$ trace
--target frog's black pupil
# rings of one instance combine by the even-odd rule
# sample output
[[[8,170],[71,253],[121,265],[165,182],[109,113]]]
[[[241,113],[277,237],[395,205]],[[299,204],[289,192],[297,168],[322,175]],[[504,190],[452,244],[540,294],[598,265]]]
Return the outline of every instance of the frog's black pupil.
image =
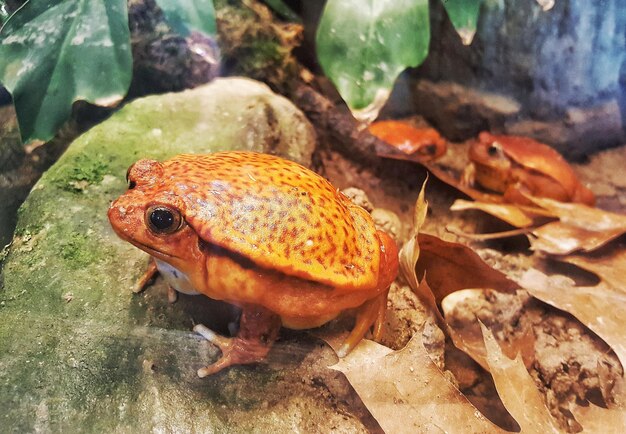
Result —
[[[433,155],[436,153],[437,149],[436,145],[432,144],[430,144],[424,147],[424,149],[426,154],[429,155]]]
[[[498,155],[498,150],[497,146],[493,145],[490,145],[487,150],[487,151],[490,156],[494,156]]]
[[[174,223],[174,218],[173,213],[166,209],[155,209],[150,215],[150,221],[153,226],[158,230],[164,231],[170,228]]]

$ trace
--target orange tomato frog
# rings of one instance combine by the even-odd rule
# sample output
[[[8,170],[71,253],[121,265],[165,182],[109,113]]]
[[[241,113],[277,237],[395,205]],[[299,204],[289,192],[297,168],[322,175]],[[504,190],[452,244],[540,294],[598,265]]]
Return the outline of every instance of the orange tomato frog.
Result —
[[[158,270],[173,290],[190,294],[200,294],[238,306],[242,311],[238,333],[233,337],[220,336],[201,324],[193,328],[223,351],[220,359],[197,372],[201,378],[232,365],[254,363],[264,359],[282,326],[293,329],[305,329],[321,326],[348,309],[356,310],[356,324],[338,352],[341,358],[350,352],[372,327],[375,340],[381,337],[389,287],[398,272],[397,247],[388,234],[376,229],[368,213],[353,203],[322,177],[300,165],[271,155],[248,152],[222,152],[206,155],[180,155],[166,161],[139,160],[128,169],[128,190],[110,205],[108,217],[116,234],[154,258],[152,272]]]
[[[381,140],[387,143],[400,152],[400,153],[377,152],[379,156],[389,158],[413,160],[420,162],[425,162],[432,161],[444,155],[447,149],[446,141],[441,136],[438,131],[432,128],[418,128],[406,122],[391,120],[373,122],[368,128],[369,132]]]
[[[557,151],[546,145],[527,137],[498,135],[482,132],[477,141],[472,144],[469,151],[469,158],[472,164],[471,169],[466,176],[466,183],[470,184],[474,182],[486,189],[503,194],[505,200],[512,203],[529,204],[529,200],[523,194],[528,194],[539,197],[549,198],[563,202],[575,202],[593,206],[595,202],[595,195],[579,181],[573,169]]]

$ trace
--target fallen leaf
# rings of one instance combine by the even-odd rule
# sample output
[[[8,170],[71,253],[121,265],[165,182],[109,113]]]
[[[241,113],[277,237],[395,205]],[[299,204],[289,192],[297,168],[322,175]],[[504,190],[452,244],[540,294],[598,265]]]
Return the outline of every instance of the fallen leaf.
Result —
[[[578,203],[565,203],[550,199],[529,196],[525,196],[539,206],[553,215],[558,216],[561,222],[568,225],[575,226],[598,232],[618,230],[626,233],[626,215],[618,214],[607,211],[597,208],[588,206]]]
[[[528,228],[527,234],[533,250],[552,255],[564,255],[579,251],[590,252],[602,247],[626,232],[626,215],[618,214],[576,203],[564,203],[550,199],[525,195],[528,199],[535,203],[537,207],[479,201],[471,202],[457,199],[450,209],[454,211],[473,209],[480,210],[500,219],[518,228]],[[464,234],[454,231],[457,234],[478,239],[489,239],[519,235],[521,231],[509,231],[493,234],[484,234],[474,235]],[[546,222],[547,218],[559,220]]]
[[[626,228],[617,228],[598,231],[591,229],[586,229],[578,225],[573,225],[560,221],[552,222],[533,230],[529,239],[531,245],[531,249],[537,251],[553,255],[566,255],[578,251],[590,252],[598,249],[626,232]]]
[[[331,367],[344,374],[367,408],[386,433],[446,432],[479,433],[502,433],[506,432],[485,418],[443,374],[430,359],[418,333],[414,335],[405,348],[395,351],[369,340],[364,340],[347,356]]]
[[[492,333],[480,322],[486,351],[486,359],[498,393],[504,405],[519,425],[522,432],[533,433],[545,433],[550,432],[559,433],[560,431],[545,405],[543,399],[532,378],[526,369],[520,355],[514,359],[510,359],[503,354]]]
[[[473,250],[466,246],[458,243],[444,241],[432,235],[421,233],[417,236],[420,249],[420,255],[416,265],[416,272],[418,277],[423,277],[427,271],[429,285],[439,306],[444,297],[458,290],[472,288],[490,288],[501,292],[512,293],[520,286],[506,277],[506,275],[494,269],[484,262]]]
[[[539,208],[510,204],[476,201],[472,202],[459,199],[454,202],[450,209],[453,211],[459,211],[471,209],[481,210],[510,224],[518,228],[523,228],[537,225],[542,217],[555,217],[555,215]]]
[[[468,355],[486,370],[490,370],[486,358],[486,353],[481,330],[479,326],[478,318],[475,318],[475,322],[468,325],[464,322],[463,327],[457,327],[449,321],[450,316],[453,312],[456,306],[461,303],[466,299],[480,296],[483,290],[477,289],[465,289],[454,292],[443,299],[441,305],[444,317],[446,320],[448,334],[456,347]]]
[[[529,269],[522,277],[520,285],[529,291],[531,295],[555,307],[571,314],[599,336],[614,350],[622,366],[626,366],[626,341],[624,334],[626,323],[626,294],[623,289],[616,288],[603,281],[592,287],[576,286],[573,280],[564,276],[548,276],[535,269]]]
[[[577,406],[576,408],[571,409],[572,413],[576,419],[583,427],[583,433],[623,434],[626,426],[626,411],[619,409],[607,409],[590,404],[586,407]]]
[[[488,371],[488,366],[485,360],[485,350],[477,320],[473,327],[457,330],[446,321],[439,308],[443,300],[450,297],[462,297],[472,291],[483,291],[470,289],[480,287],[507,293],[515,292],[519,285],[488,265],[470,248],[461,244],[448,242],[427,234],[416,234],[419,247],[419,256],[414,266],[413,277],[420,284],[409,283],[413,290],[435,313],[440,327],[452,340],[456,347],[465,352]],[[528,365],[532,362],[534,355],[534,339],[526,336],[507,346],[507,354],[514,354],[521,350]],[[446,309],[442,306],[444,314]]]
[[[419,283],[415,270],[415,265],[419,257],[420,253],[418,238],[418,234],[426,218],[428,207],[428,203],[425,199],[425,189],[428,178],[426,178],[416,201],[413,218],[413,224],[409,238],[402,248],[399,253],[399,265],[400,273],[413,289],[418,289]]]
[[[487,352],[484,343],[483,335],[480,318],[476,316],[473,322],[462,322],[462,324],[456,324],[448,319],[455,317],[454,310],[467,299],[483,297],[484,289],[465,289],[454,292],[443,299],[441,305],[444,316],[446,319],[446,325],[448,333],[456,347],[467,354],[487,371],[491,370],[487,361]],[[501,342],[502,350],[509,358],[513,358],[521,354],[525,367],[530,367],[535,359],[535,336],[530,328],[524,334],[509,342]]]
[[[572,255],[561,258],[559,260],[570,263],[595,274],[610,286],[616,290],[626,293],[626,248],[618,248],[608,253],[585,255]]]

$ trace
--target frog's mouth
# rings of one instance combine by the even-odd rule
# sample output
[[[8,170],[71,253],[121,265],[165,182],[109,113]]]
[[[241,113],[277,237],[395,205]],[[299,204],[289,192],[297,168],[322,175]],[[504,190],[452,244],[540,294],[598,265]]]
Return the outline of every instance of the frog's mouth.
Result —
[[[152,248],[135,240],[128,239],[127,241],[136,247],[144,251],[152,256],[162,260],[167,261],[173,259],[181,259],[176,256],[165,253]]]

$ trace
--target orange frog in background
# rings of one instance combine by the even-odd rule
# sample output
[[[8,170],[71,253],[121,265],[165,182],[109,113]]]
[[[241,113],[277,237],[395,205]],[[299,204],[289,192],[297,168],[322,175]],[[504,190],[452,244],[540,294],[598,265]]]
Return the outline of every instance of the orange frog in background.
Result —
[[[271,155],[248,152],[223,152],[207,155],[179,155],[167,161],[141,160],[130,167],[127,176],[130,189],[111,204],[108,214],[112,227],[119,236],[152,256],[155,266],[173,289],[184,293],[201,294],[239,306],[242,310],[239,333],[231,338],[220,336],[200,324],[193,328],[221,349],[223,355],[216,362],[197,371],[201,378],[231,365],[258,362],[266,356],[281,326],[296,329],[317,327],[335,318],[344,310],[356,308],[356,324],[339,351],[340,356],[347,355],[373,325],[375,340],[381,337],[389,287],[398,272],[397,247],[389,235],[376,229],[368,213],[353,203],[322,177],[300,165]]]
[[[436,130],[432,128],[421,128],[415,127],[408,123],[400,121],[387,120],[372,123],[367,129],[370,133],[400,151],[403,154],[378,153],[379,156],[391,158],[412,160],[420,162],[426,162],[434,160],[444,155],[447,149],[446,142]],[[408,158],[402,158],[405,154]]]
[[[470,184],[475,182],[484,188],[503,194],[505,200],[512,203],[529,204],[529,200],[523,194],[553,199],[563,202],[575,202],[592,206],[596,203],[594,194],[579,181],[573,169],[557,151],[546,145],[527,137],[498,135],[482,132],[477,141],[472,144],[469,151],[469,158],[473,166],[466,176],[466,182]]]

